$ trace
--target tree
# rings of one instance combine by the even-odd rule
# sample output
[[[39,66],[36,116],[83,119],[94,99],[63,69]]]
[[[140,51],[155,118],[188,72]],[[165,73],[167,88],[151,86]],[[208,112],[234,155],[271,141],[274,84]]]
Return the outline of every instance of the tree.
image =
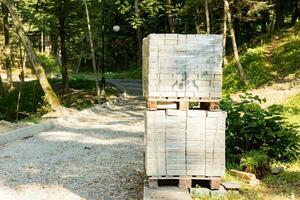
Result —
[[[278,29],[282,27],[284,23],[284,11],[283,4],[282,0],[275,0],[275,15],[276,19],[275,24],[275,28]]]
[[[137,24],[136,29],[136,33],[138,49],[137,54],[137,66],[140,67],[142,66],[142,35],[141,24]],[[137,18],[140,18],[139,1],[140,0],[134,0],[134,2],[135,14]]]
[[[238,69],[241,77],[245,85],[248,85],[249,83],[249,82],[242,66],[240,62],[236,40],[235,33],[232,22],[232,18],[231,17],[229,4],[227,0],[224,0],[224,3],[225,9],[223,10],[227,12],[227,18],[230,31],[230,33],[232,41],[233,51],[235,60],[237,64]]]
[[[227,33],[227,24],[228,10],[228,6],[224,6],[224,12],[223,27],[223,63],[224,65],[227,64],[226,53],[226,49]],[[226,4],[226,0],[224,0],[224,5]]]
[[[1,98],[4,94],[4,88],[2,78],[0,73],[0,96]]]
[[[167,0],[167,10],[166,8],[167,13],[169,28],[171,33],[175,33],[175,19],[172,13],[173,5],[171,4],[173,4],[172,0]]]
[[[207,34],[210,34],[210,21],[209,6],[209,0],[205,0],[205,10],[206,20]]]
[[[63,85],[64,91],[67,91],[69,88],[69,78],[68,74],[67,57],[66,38],[66,28],[65,30],[66,23],[66,19],[67,17],[66,12],[68,12],[66,8],[66,5],[68,0],[60,0],[59,3],[58,13],[59,25],[59,34],[60,40],[61,58],[61,70]]]
[[[292,20],[292,21],[293,26],[300,17],[300,0],[294,0],[293,3],[294,11],[293,9]]]
[[[4,63],[7,74],[7,85],[8,91],[12,91],[14,87],[13,87],[12,68],[11,56],[10,37],[9,29],[8,14],[8,10],[4,4],[2,3],[3,22],[4,36],[4,51],[5,61]]]
[[[47,102],[48,102],[52,109],[56,110],[60,108],[61,106],[59,100],[48,81],[44,70],[41,64],[37,58],[37,56],[35,52],[32,47],[32,45],[30,41],[26,35],[21,22],[17,14],[15,6],[10,2],[6,0],[1,0],[3,4],[7,7],[9,12],[11,15],[13,23],[16,29],[16,31],[23,45],[29,59],[38,79],[43,90],[45,94],[45,98]]]
[[[93,41],[92,37],[91,26],[89,14],[89,11],[86,0],[84,0],[85,9],[86,13],[87,25],[89,37],[91,53],[92,57],[92,63],[95,76],[96,89],[97,91],[98,103],[100,103],[100,97],[101,93],[99,85],[99,80],[97,68],[96,63],[95,54],[95,50]]]

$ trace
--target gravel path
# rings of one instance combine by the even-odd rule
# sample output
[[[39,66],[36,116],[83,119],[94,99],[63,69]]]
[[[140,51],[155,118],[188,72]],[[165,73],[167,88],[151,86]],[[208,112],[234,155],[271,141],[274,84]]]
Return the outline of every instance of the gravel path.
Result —
[[[74,113],[70,116],[64,119],[60,120],[60,127],[48,132],[42,132],[34,137],[8,144],[4,146],[0,146],[0,200],[72,200],[83,199],[87,200],[114,199],[142,199],[144,174],[143,143],[143,115],[144,105],[141,97],[130,97],[127,99],[118,101],[113,104],[109,104],[105,106],[97,106],[84,111]]]

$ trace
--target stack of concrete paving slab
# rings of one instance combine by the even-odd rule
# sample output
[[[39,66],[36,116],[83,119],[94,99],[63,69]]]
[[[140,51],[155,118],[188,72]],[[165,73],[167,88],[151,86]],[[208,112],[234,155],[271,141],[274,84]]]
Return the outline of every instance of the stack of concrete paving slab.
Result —
[[[185,97],[208,98],[221,98],[222,92],[222,35],[198,35],[162,34],[152,34],[143,40],[143,92],[145,97]]]
[[[145,135],[146,145],[145,149],[146,161],[146,174],[149,176],[165,176],[169,175],[176,176],[184,175],[195,176],[223,176],[225,172],[225,128],[226,112],[216,112],[197,110],[182,111],[180,110],[160,110],[158,111],[146,111],[145,118]]]

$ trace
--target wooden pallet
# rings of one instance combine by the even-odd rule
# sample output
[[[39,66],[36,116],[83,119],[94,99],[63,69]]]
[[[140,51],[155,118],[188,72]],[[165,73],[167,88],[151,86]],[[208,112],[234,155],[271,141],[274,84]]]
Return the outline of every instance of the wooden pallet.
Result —
[[[221,177],[215,177],[197,176],[149,176],[148,179],[149,187],[152,188],[158,188],[158,182],[161,181],[178,181],[177,183],[179,188],[184,188],[184,189],[193,187],[192,186],[192,182],[195,181],[209,181],[209,185],[211,190],[219,189],[221,184]]]
[[[192,108],[190,103],[193,103],[199,105],[195,108],[198,109],[211,111],[214,110],[219,110],[220,108],[220,99],[211,99],[191,98],[148,98],[147,101],[146,105],[147,109],[153,111],[157,110],[174,109],[186,111]]]

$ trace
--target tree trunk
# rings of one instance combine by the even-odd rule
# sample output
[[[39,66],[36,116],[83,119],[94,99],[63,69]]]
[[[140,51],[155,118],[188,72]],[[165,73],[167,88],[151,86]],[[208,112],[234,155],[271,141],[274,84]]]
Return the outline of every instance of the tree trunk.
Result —
[[[66,15],[64,14],[65,10],[65,0],[61,0],[60,5],[59,24],[59,33],[60,39],[61,57],[61,71],[62,77],[63,89],[65,92],[68,91],[69,87],[68,66],[67,65],[67,51],[65,41],[66,43],[66,33],[65,29],[66,21]]]
[[[228,11],[228,7],[226,6],[224,6],[224,15],[223,28],[223,63],[225,66],[228,62],[226,56],[226,49],[227,33],[227,21]],[[226,1],[224,0],[224,5],[226,4]]]
[[[18,56],[20,56],[19,67],[21,71],[19,77],[20,80],[22,84],[24,83],[25,79],[24,68],[25,64],[24,64],[26,61],[26,56],[25,51],[23,55],[22,47],[21,46],[19,50],[20,51],[20,55]]]
[[[137,67],[141,67],[142,65],[142,32],[141,25],[138,25],[136,29],[136,35],[138,44],[137,59]],[[134,2],[135,12],[138,17],[140,15],[139,4],[139,0],[135,0]]]
[[[3,97],[4,95],[4,88],[2,78],[0,73],[0,97]]]
[[[300,16],[300,0],[294,0],[294,8],[292,16],[292,20],[291,22],[293,26],[297,21]]]
[[[44,53],[44,33],[45,32],[41,31],[41,53]]]
[[[93,70],[95,75],[95,79],[97,94],[98,103],[100,104],[101,101],[100,96],[101,98],[101,93],[99,85],[99,80],[97,68],[96,64],[95,53],[94,44],[93,44],[91,28],[90,23],[89,12],[88,7],[86,1],[87,0],[84,0],[86,15],[88,31],[90,44],[92,59]]]
[[[13,87],[12,68],[11,56],[10,39],[9,31],[8,14],[8,10],[6,6],[2,3],[3,22],[4,36],[4,47],[5,67],[7,75],[7,85],[8,91],[12,91],[14,87]]]
[[[41,64],[38,60],[35,52],[32,47],[32,45],[30,41],[26,35],[20,20],[17,14],[16,9],[13,4],[6,0],[1,0],[5,5],[8,9],[12,17],[12,20],[16,28],[16,31],[27,53],[27,55],[35,72],[37,77],[44,92],[46,101],[48,102],[52,109],[56,110],[60,108],[61,106],[59,100],[48,81],[44,70]]]
[[[249,82],[242,66],[240,62],[240,58],[239,57],[237,45],[235,36],[235,32],[233,26],[230,12],[229,8],[229,4],[227,0],[224,0],[225,6],[228,13],[227,12],[228,23],[230,31],[230,33],[232,41],[233,51],[235,60],[237,64],[240,75],[245,85],[248,85],[249,83]]]
[[[282,0],[276,0],[275,3],[276,1],[275,6],[275,14],[276,18],[275,21],[276,19],[275,25],[275,29],[277,29],[281,28],[284,24],[284,16],[283,7]]]
[[[195,23],[196,33],[199,34],[201,33],[201,23],[199,21],[200,11],[197,5],[196,4],[195,11],[195,15],[194,19]]]
[[[205,8],[206,20],[207,34],[210,34],[210,28],[211,30],[210,25],[210,21],[209,6],[209,0],[205,0]]]
[[[75,73],[76,72],[77,75],[79,72],[79,71],[82,59],[83,55],[83,51],[84,39],[82,39],[81,46],[80,54],[78,63],[76,69]],[[96,68],[99,69],[99,66]],[[99,60],[101,60],[100,58]]]
[[[184,22],[184,34],[188,34],[189,32],[189,18],[187,17],[185,17]]]
[[[168,22],[170,30],[171,33],[175,33],[175,19],[172,14],[172,10],[173,6],[172,4],[172,0],[167,0],[167,12]]]

